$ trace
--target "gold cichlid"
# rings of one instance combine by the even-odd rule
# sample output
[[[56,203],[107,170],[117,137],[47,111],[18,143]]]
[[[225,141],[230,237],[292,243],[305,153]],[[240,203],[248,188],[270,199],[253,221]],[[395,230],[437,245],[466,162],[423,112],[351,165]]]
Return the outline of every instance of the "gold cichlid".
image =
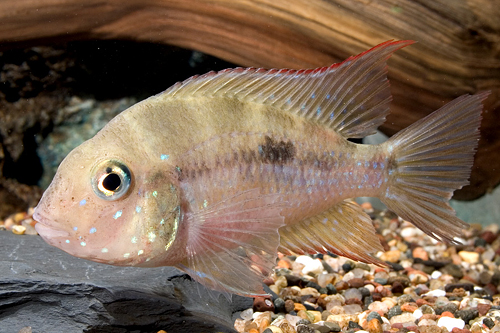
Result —
[[[94,137],[72,151],[63,161],[35,211],[36,229],[47,242],[75,256],[112,265],[149,267],[176,266],[204,285],[223,292],[249,296],[263,294],[262,279],[273,269],[277,251],[299,253],[332,252],[357,260],[373,263],[381,263],[373,254],[382,249],[370,218],[348,199],[359,196],[378,197],[392,210],[438,240],[453,242],[468,225],[456,217],[448,202],[454,190],[466,185],[478,140],[482,106],[486,93],[458,98],[379,145],[360,145],[349,142],[346,138],[361,138],[374,132],[388,114],[391,98],[385,63],[394,51],[413,43],[409,41],[388,41],[339,64],[313,70],[273,70],[236,68],[193,77],[133,106],[116,117]]]

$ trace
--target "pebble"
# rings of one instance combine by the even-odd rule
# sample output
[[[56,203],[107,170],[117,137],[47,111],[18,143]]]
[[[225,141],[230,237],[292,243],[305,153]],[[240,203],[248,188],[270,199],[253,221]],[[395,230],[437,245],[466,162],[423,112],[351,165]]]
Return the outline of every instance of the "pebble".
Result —
[[[392,316],[389,320],[391,324],[400,323],[414,323],[416,319],[413,315],[412,313],[408,313],[406,312],[399,315]]]
[[[254,300],[253,308],[257,311],[261,312],[268,311],[274,311],[275,307],[271,299],[263,297],[256,297]]]
[[[402,314],[401,306],[397,305],[389,309],[388,313],[387,314],[387,318],[389,319],[393,319],[391,318]]]
[[[457,253],[462,259],[463,260],[468,263],[474,264],[479,262],[479,254],[478,252],[466,251],[461,251]]]
[[[382,253],[382,254],[379,258],[383,261],[389,262],[392,263],[397,263],[401,257],[401,251],[397,250],[391,250],[393,251],[389,251]]]
[[[451,318],[445,316],[440,318],[437,322],[437,326],[442,327],[446,327],[447,330],[451,332],[453,328],[457,328],[462,329],[464,328],[465,324],[464,320],[455,318]]]
[[[26,227],[21,225],[13,225],[12,227],[12,231],[14,234],[23,235],[26,231]]]

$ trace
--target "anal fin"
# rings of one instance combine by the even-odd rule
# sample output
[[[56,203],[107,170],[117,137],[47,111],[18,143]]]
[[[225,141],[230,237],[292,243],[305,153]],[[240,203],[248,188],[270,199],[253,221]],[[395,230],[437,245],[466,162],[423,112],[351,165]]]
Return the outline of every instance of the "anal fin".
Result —
[[[177,267],[188,273],[193,279],[210,288],[220,291],[229,299],[231,293],[247,296],[266,295],[262,286],[263,280],[272,270],[275,264],[279,242],[279,236],[278,229],[284,225],[284,218],[281,214],[284,205],[280,200],[280,194],[261,194],[260,189],[254,189],[229,196],[219,202],[210,205],[188,216],[189,232],[187,248],[188,259]]]
[[[375,232],[371,218],[356,204],[350,201],[346,200],[325,211],[316,216],[304,220],[298,223],[282,227],[279,231],[280,235],[280,246],[279,250],[288,253],[292,252],[297,253],[325,253],[328,251],[354,260],[383,265],[384,263],[371,255],[379,251],[384,251]]]

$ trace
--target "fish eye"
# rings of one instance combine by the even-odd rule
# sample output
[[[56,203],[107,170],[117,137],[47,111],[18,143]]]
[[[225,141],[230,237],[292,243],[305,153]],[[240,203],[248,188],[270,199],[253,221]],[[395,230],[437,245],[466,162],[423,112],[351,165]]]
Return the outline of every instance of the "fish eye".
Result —
[[[94,167],[91,180],[94,193],[100,198],[108,201],[117,200],[127,194],[131,186],[131,174],[129,168],[123,163],[117,160],[105,160]]]

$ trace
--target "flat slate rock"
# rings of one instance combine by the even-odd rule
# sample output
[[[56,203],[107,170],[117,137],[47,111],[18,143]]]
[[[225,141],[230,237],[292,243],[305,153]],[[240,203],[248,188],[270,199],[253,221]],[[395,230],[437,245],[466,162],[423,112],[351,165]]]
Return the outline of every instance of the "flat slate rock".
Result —
[[[116,267],[96,263],[71,256],[45,243],[39,236],[19,236],[6,231],[0,231],[0,333],[17,333],[24,327],[31,327],[33,333],[57,332],[107,332],[118,333],[143,332],[154,333],[163,329],[169,333],[182,332],[233,332],[233,318],[237,312],[252,306],[252,299],[234,296],[232,302],[228,302],[222,295],[208,291],[181,272],[171,267],[152,268]]]

